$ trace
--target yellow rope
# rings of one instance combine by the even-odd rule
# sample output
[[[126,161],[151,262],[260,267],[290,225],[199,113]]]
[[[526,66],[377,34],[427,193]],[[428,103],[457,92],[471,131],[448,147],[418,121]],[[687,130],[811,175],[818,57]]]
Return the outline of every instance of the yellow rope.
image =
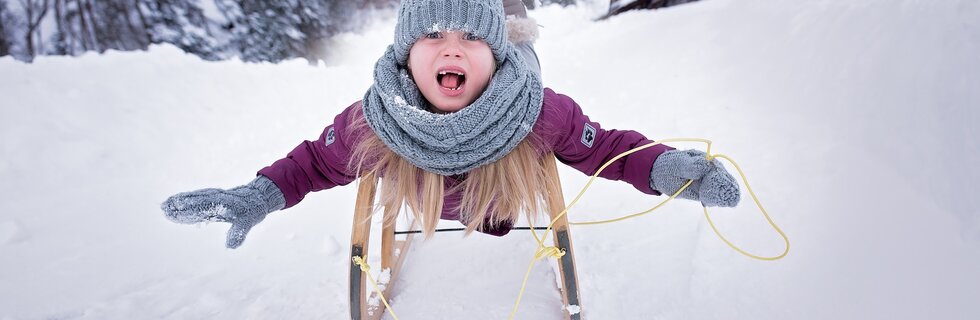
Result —
[[[717,236],[733,249],[746,256],[760,260],[764,260],[771,261],[780,259],[784,257],[788,254],[790,247],[790,242],[784,232],[776,225],[763,206],[749,184],[744,173],[735,161],[727,156],[721,154],[710,156],[710,158],[721,158],[726,160],[734,166],[742,178],[744,183],[752,198],[768,222],[783,239],[785,243],[785,250],[779,255],[771,257],[765,257],[754,255],[743,250],[733,244],[720,233],[713,223],[709,215],[706,207],[703,208],[707,221]]]
[[[749,184],[743,171],[733,159],[721,154],[711,155],[711,140],[692,138],[673,138],[650,143],[624,152],[609,160],[596,171],[572,201],[557,215],[550,222],[540,238],[537,234],[528,215],[528,221],[531,233],[538,245],[538,248],[526,271],[517,299],[508,319],[514,319],[524,294],[530,273],[537,261],[548,257],[559,258],[565,255],[565,250],[552,246],[545,246],[544,241],[558,220],[567,214],[568,210],[576,204],[603,170],[619,159],[635,152],[657,145],[670,142],[702,142],[707,144],[706,156],[709,161],[718,158],[726,159],[736,168],[754,201],[768,222],[783,239],[785,243],[785,250],[779,255],[771,257],[758,256],[747,252],[739,248],[724,237],[713,223],[706,207],[703,207],[706,219],[717,236],[731,248],[748,257],[761,260],[779,260],[789,253],[790,243],[787,236],[773,221],[764,208]],[[614,219],[584,222],[570,222],[569,225],[591,225],[611,223],[641,216],[656,210],[675,198],[694,182],[690,180],[677,191],[659,204],[648,210]],[[360,256],[352,257],[353,262],[367,275],[375,290],[394,319],[399,320],[385,298],[369,271],[370,267]]]
[[[370,272],[370,267],[368,263],[362,257],[358,256],[353,256],[352,260],[355,265],[359,266],[362,271],[368,278],[372,284],[374,289],[377,293],[393,318],[396,320],[399,320],[393,309],[389,305],[377,283],[372,276]]]
[[[513,319],[517,311],[524,292],[532,269],[537,260],[549,257],[559,258],[565,255],[565,250],[552,246],[547,247],[540,247],[529,265],[523,280],[521,289],[517,297],[517,301],[510,314],[509,319]]]
[[[538,245],[538,251],[529,266],[516,301],[509,318],[514,319],[524,293],[530,272],[537,260],[550,255],[542,255],[541,252],[547,249],[550,253],[558,248],[545,246],[544,240],[555,224],[559,219],[567,214],[568,210],[576,204],[603,170],[619,159],[635,152],[661,144],[671,142],[702,142],[707,144],[706,153],[707,160],[712,160],[716,158],[722,158],[734,165],[742,179],[754,201],[768,222],[783,239],[785,243],[785,249],[780,255],[769,257],[764,257],[748,253],[727,240],[718,230],[709,216],[707,208],[703,207],[706,219],[716,235],[731,248],[748,257],[761,260],[777,260],[786,256],[790,248],[790,243],[787,236],[773,221],[750,186],[744,173],[734,160],[727,156],[721,154],[711,155],[711,141],[706,139],[692,138],[672,138],[649,143],[632,149],[622,153],[604,163],[592,176],[572,201],[557,215],[551,221],[541,237],[537,236],[529,216],[527,221],[531,227],[531,233]],[[610,223],[642,216],[659,208],[675,198],[694,182],[690,180],[672,195],[653,208],[637,213],[613,219],[597,221],[581,222],[570,222],[569,225],[592,225]],[[565,254],[561,250],[561,255],[552,256],[558,258]]]

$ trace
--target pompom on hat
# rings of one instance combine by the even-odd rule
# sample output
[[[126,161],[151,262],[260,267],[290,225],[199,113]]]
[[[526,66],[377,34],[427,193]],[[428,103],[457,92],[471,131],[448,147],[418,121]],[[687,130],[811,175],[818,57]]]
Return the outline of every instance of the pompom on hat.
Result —
[[[396,60],[400,65],[406,65],[411,47],[422,35],[434,32],[449,31],[457,31],[470,32],[486,41],[490,48],[498,64],[502,62],[513,48],[508,39],[504,9],[501,0],[402,0],[395,29],[393,46]]]

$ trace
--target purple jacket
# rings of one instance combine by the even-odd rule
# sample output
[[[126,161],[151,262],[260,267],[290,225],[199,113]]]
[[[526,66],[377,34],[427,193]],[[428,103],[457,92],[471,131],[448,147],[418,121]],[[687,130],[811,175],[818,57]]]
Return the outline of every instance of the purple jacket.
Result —
[[[608,160],[630,149],[652,142],[636,131],[604,129],[584,115],[579,105],[570,98],[545,88],[542,110],[532,130],[555,155],[559,161],[591,176]],[[304,141],[285,157],[262,169],[258,173],[271,179],[284,194],[287,209],[297,204],[310,192],[348,184],[357,178],[356,174],[347,169],[352,150],[359,137],[371,132],[348,132],[347,127],[352,110],[360,107],[360,102],[356,102],[334,118],[334,124],[327,127],[316,141]],[[600,176],[607,179],[626,181],[645,194],[660,195],[658,191],[651,188],[649,178],[654,161],[662,152],[674,149],[664,145],[657,145],[621,158],[604,170]],[[457,193],[446,197],[441,219],[460,220],[460,213],[449,210],[458,206],[461,195]],[[508,233],[511,225],[478,231],[499,236]],[[463,177],[453,177],[447,176],[445,182],[446,189],[458,184]],[[371,131],[366,125],[361,131]]]

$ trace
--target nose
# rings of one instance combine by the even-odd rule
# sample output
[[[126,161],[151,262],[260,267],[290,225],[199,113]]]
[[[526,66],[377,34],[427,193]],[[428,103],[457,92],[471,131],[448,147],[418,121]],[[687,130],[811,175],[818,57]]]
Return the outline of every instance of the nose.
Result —
[[[441,56],[453,58],[451,57],[459,58],[464,55],[460,41],[460,40],[455,37],[450,36],[448,40],[444,42],[444,45],[441,49]]]

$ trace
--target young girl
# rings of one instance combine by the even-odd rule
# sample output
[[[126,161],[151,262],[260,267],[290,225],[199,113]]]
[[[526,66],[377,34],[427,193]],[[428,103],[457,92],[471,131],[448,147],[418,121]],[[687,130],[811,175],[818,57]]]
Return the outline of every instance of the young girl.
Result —
[[[296,205],[307,193],[348,184],[367,172],[376,173],[381,178],[380,201],[388,210],[396,210],[406,203],[428,235],[433,232],[439,219],[459,220],[469,230],[501,236],[508,233],[521,212],[538,213],[546,193],[553,189],[543,167],[544,157],[554,155],[559,161],[591,176],[607,159],[651,141],[635,131],[609,130],[590,120],[572,99],[542,86],[532,53],[523,55],[507,37],[504,7],[500,0],[402,0],[394,40],[374,67],[374,83],[361,100],[343,110],[315,141],[304,141],[285,157],[262,169],[251,183],[228,190],[206,189],[173,195],[162,204],[163,212],[174,222],[191,224],[214,220],[232,224],[225,246],[236,249],[244,240],[247,233],[269,213]],[[654,195],[673,194],[690,179],[696,180],[679,197],[699,201],[706,206],[736,206],[740,193],[734,179],[718,161],[707,161],[705,153],[694,150],[680,151],[660,144],[621,158],[600,174],[604,178],[628,182],[642,192]],[[520,41],[518,47],[528,48],[529,44]]]

